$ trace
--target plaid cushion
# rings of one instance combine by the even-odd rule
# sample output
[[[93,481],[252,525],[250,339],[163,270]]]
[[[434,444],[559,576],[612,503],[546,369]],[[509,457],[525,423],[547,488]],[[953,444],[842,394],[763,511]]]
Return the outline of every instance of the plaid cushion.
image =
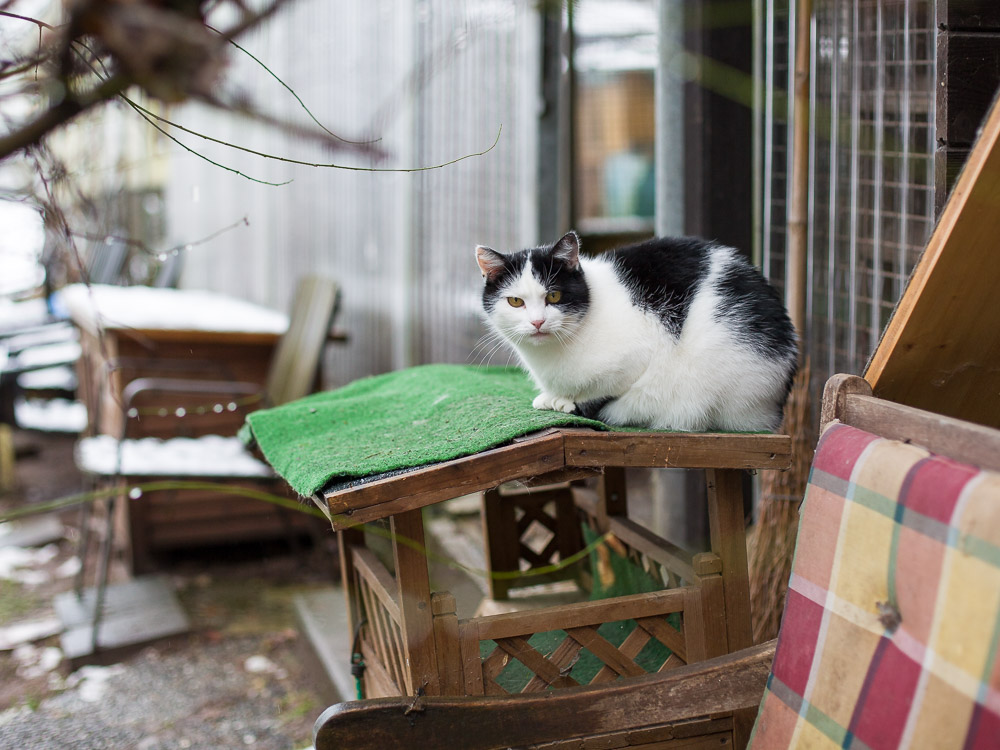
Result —
[[[1000,475],[835,422],[826,429],[817,448],[801,517],[796,553],[775,659],[753,733],[752,747],[764,750],[791,747],[974,749],[1000,747],[1000,519]]]

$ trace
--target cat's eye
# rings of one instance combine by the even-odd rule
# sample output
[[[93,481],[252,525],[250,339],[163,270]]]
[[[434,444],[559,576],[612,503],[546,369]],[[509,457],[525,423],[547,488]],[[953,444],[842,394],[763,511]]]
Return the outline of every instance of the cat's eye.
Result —
[[[525,303],[524,303],[523,299],[513,296],[507,298],[508,303],[513,307],[517,308],[518,307],[523,307]]]
[[[554,290],[546,293],[546,303],[551,304],[558,303],[561,299],[562,295],[561,291]]]

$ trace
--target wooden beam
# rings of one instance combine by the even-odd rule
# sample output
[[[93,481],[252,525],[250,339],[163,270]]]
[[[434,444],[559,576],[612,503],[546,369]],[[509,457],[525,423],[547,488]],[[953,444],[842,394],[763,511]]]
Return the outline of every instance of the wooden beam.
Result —
[[[334,529],[344,528],[425,506],[463,495],[489,489],[511,480],[540,475],[563,468],[563,437],[558,433],[551,433],[503,447],[444,462],[365,484],[325,494]]]
[[[563,430],[566,440],[566,465],[571,466],[611,466],[661,468],[692,468],[785,469],[790,466],[790,439],[787,435],[764,434],[697,433],[634,433],[628,432],[598,433],[591,430]]]

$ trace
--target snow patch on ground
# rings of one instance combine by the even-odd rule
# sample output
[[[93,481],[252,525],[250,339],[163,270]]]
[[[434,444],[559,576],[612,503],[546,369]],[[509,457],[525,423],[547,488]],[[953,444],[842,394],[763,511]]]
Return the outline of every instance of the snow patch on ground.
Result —
[[[0,547],[0,578],[11,580],[28,585],[36,585],[51,580],[50,575],[42,571],[32,569],[52,561],[58,553],[58,548],[54,543],[37,549],[27,549],[14,546]]]
[[[71,689],[75,688],[77,696],[86,703],[96,703],[103,698],[108,689],[108,682],[113,678],[126,672],[123,664],[116,664],[106,667],[102,666],[86,665],[71,674],[66,681],[67,687]]]

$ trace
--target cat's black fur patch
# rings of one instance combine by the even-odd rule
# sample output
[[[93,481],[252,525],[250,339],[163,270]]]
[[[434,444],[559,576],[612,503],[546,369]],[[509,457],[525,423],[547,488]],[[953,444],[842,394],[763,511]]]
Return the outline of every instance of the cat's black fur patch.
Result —
[[[577,403],[575,407],[574,414],[591,419],[600,420],[599,414],[604,407],[613,400],[612,396],[583,402]]]
[[[578,266],[570,268],[562,261],[554,257],[554,244],[546,247],[518,251],[504,256],[504,270],[493,278],[486,281],[483,292],[483,307],[489,313],[497,304],[500,290],[512,276],[517,276],[521,274],[526,263],[530,261],[533,275],[549,291],[559,290],[563,294],[559,302],[553,304],[565,310],[577,313],[583,313],[589,305],[589,291],[582,272]]]
[[[589,290],[580,267],[569,268],[565,263],[554,256],[554,245],[541,251],[537,250],[531,253],[532,275],[549,291],[562,291],[562,297],[558,303],[551,303],[565,310],[577,313],[583,313],[589,305]]]
[[[757,353],[772,359],[784,359],[794,355],[796,351],[795,331],[777,291],[750,264],[731,265],[726,269],[718,283],[718,288],[724,299],[718,314],[719,318],[731,317],[740,321],[742,327],[750,333],[747,342]]]
[[[504,271],[491,278],[487,278],[483,291],[482,297],[484,309],[488,312],[494,308],[497,302],[499,289],[511,276],[520,272],[530,251],[526,249],[503,256],[504,264]]]
[[[699,284],[709,272],[709,244],[697,238],[658,238],[611,251],[607,256],[611,258],[621,279],[631,293],[633,302],[637,307],[656,313],[667,330],[676,336],[680,332]]]

